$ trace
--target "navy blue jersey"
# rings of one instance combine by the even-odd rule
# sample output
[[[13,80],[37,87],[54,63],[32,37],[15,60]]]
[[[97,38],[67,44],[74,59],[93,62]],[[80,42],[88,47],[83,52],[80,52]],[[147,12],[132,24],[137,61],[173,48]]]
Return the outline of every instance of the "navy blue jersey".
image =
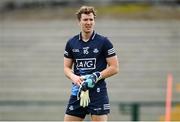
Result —
[[[94,72],[99,71],[99,72],[105,69],[107,66],[106,58],[111,57],[116,55],[115,51],[112,44],[109,40],[109,39],[105,37],[94,32],[93,33],[90,38],[87,42],[85,42],[82,40],[81,33],[75,36],[69,40],[68,41],[65,48],[64,57],[73,59],[74,66],[73,68],[74,74],[79,75],[79,76],[82,75],[92,74]],[[77,87],[78,86],[73,86],[76,87]],[[78,88],[74,88],[76,89]]]

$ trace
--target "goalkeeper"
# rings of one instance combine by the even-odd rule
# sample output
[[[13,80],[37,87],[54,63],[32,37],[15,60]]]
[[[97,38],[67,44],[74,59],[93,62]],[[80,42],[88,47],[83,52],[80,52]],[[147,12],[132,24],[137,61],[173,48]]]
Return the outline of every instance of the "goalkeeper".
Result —
[[[89,6],[82,6],[76,13],[81,32],[73,37],[67,41],[65,48],[64,55],[64,72],[68,79],[69,78],[72,83],[71,95],[69,100],[64,118],[64,121],[83,121],[86,115],[87,114],[91,114],[91,121],[108,121],[108,115],[110,111],[110,106],[105,79],[114,75],[118,73],[119,69],[118,60],[114,49],[112,44],[109,39],[99,34],[94,31],[96,12],[93,7]]]

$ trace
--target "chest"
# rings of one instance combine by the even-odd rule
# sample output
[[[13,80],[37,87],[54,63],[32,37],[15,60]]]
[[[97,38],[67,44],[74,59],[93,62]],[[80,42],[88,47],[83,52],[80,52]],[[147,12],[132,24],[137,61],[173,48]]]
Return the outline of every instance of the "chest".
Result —
[[[71,49],[73,50],[71,51],[73,56],[75,59],[84,58],[96,58],[101,55],[102,55],[103,49],[103,47],[101,43],[97,43],[97,42],[95,43],[92,42],[88,43],[77,43],[73,44]]]

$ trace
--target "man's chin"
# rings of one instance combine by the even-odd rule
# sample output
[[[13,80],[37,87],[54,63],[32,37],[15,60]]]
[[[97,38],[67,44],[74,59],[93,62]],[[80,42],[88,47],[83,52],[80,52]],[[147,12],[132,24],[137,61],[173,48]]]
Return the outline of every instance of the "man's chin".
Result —
[[[85,31],[86,34],[92,33],[92,30],[87,30],[89,31]]]

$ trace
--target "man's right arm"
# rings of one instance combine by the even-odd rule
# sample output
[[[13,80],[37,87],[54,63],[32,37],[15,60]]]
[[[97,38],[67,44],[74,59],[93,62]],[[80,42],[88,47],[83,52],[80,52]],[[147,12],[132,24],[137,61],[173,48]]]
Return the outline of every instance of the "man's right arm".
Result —
[[[70,78],[68,79],[72,80],[73,83],[79,85],[80,85],[81,81],[82,83],[82,78],[81,80],[80,76],[75,75],[72,70],[73,60],[70,58],[68,58],[64,57],[64,72],[67,78]]]

